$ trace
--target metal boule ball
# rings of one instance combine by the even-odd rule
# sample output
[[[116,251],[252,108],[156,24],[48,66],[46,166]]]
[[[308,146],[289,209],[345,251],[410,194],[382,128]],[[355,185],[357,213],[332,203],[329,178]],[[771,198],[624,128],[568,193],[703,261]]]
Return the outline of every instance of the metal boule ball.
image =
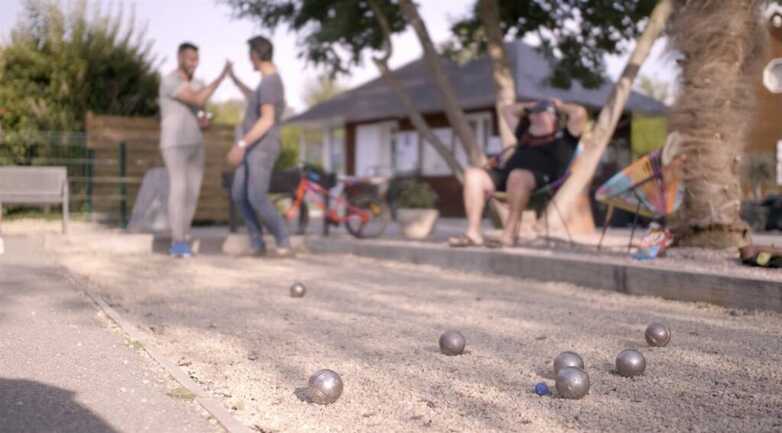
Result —
[[[556,376],[562,368],[569,367],[574,367],[579,368],[583,370],[585,366],[583,360],[580,355],[574,352],[570,351],[560,353],[553,361],[554,375]]]
[[[442,334],[439,340],[439,346],[442,353],[449,356],[461,355],[464,351],[466,340],[464,336],[458,331],[452,331],[448,331]]]
[[[341,396],[343,389],[343,383],[339,374],[329,369],[324,369],[316,372],[309,379],[309,386],[308,393],[310,401],[317,404],[326,405],[333,403]]]
[[[646,361],[642,353],[636,350],[624,350],[617,355],[616,362],[616,372],[623,377],[631,377],[638,376],[643,374],[646,366]]]
[[[584,370],[576,367],[564,367],[559,370],[555,383],[558,395],[563,398],[570,399],[580,399],[588,394],[590,386],[589,376]]]
[[[663,324],[655,322],[650,324],[647,328],[645,332],[645,338],[647,342],[650,346],[659,347],[664,347],[670,342],[671,338],[671,332],[669,328]]]
[[[300,282],[295,282],[290,288],[290,296],[295,298],[299,298],[303,297],[306,293],[306,287]]]

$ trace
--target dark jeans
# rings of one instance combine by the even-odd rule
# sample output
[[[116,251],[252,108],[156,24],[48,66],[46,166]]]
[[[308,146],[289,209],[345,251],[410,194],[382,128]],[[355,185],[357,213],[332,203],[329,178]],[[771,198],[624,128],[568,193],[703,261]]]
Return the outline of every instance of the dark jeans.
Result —
[[[279,146],[276,150],[255,146],[245,156],[241,164],[235,171],[232,188],[232,198],[237,205],[243,217],[251,239],[252,246],[257,249],[266,248],[262,236],[264,226],[273,235],[278,247],[290,247],[290,242],[285,223],[268,195],[272,171],[279,152]]]

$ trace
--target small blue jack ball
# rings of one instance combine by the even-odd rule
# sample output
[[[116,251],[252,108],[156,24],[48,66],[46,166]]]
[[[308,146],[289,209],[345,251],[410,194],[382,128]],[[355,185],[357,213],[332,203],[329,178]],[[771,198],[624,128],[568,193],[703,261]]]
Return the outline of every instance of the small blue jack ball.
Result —
[[[535,394],[539,396],[544,396],[552,394],[548,386],[544,383],[539,383],[535,385],[534,390]]]

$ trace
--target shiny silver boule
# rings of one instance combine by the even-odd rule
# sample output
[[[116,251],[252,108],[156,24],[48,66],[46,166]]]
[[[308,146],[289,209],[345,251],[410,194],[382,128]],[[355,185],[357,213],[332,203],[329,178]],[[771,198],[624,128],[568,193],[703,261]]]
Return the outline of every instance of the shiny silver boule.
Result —
[[[570,351],[560,353],[553,361],[554,375],[556,376],[562,368],[569,367],[575,367],[583,370],[585,366],[583,360],[580,355],[574,352]]]
[[[441,335],[439,342],[439,346],[442,353],[449,356],[461,355],[464,351],[466,343],[465,337],[458,331],[447,331]]]
[[[642,353],[636,350],[624,350],[617,355],[616,362],[616,372],[623,377],[631,377],[638,376],[643,374],[646,366],[646,361]]]
[[[341,396],[343,389],[343,383],[339,374],[331,370],[324,369],[316,372],[309,379],[309,383],[308,394],[310,401],[317,404],[326,405],[333,403]]]
[[[306,288],[303,284],[299,282],[295,282],[290,288],[290,296],[295,298],[299,298],[303,297],[306,293]]]
[[[568,399],[580,399],[588,394],[590,386],[589,375],[583,370],[576,367],[562,367],[557,375],[555,384],[559,396]]]
[[[651,323],[647,328],[645,332],[645,338],[647,342],[650,346],[659,347],[664,347],[670,342],[671,338],[671,332],[668,327],[661,323]]]

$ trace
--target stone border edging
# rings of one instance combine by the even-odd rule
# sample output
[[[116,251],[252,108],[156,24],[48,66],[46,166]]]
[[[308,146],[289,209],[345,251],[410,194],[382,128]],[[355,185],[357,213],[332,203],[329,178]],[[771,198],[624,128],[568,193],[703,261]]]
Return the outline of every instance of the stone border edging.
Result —
[[[114,309],[99,297],[94,295],[85,287],[90,284],[82,278],[61,267],[67,278],[77,291],[84,293],[88,299],[92,301],[98,309],[104,313],[130,340],[141,343],[142,349],[167,373],[177,382],[195,396],[194,400],[214,418],[229,433],[252,433],[252,430],[245,426],[237,420],[221,405],[220,401],[208,395],[201,386],[196,383],[185,374],[173,363],[158,353],[147,344],[146,337],[131,323],[127,321]]]
[[[404,243],[395,241],[351,240],[310,238],[306,241],[312,252],[350,254],[373,258],[428,265],[468,272],[500,275],[546,281],[555,281],[575,284],[580,286],[614,291],[627,294],[659,297],[670,300],[692,302],[705,302],[731,308],[782,312],[782,282],[733,276],[726,274],[658,268],[629,264],[612,263],[593,258],[550,254],[534,254],[516,250],[511,253],[489,250],[482,248],[452,249],[446,246],[418,243]]]

